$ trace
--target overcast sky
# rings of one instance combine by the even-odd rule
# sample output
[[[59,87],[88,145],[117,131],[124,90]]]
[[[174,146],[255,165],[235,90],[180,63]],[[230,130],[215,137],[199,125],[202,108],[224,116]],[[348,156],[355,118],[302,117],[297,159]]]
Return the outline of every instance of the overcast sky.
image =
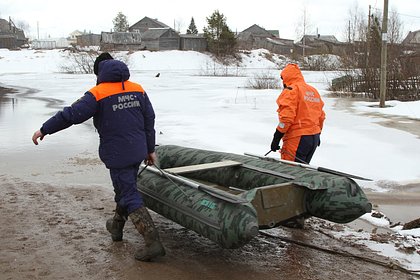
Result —
[[[297,39],[297,28],[302,21],[305,9],[313,34],[317,32],[322,35],[335,35],[339,40],[343,39],[344,29],[349,17],[349,10],[357,6],[362,13],[367,16],[370,4],[373,11],[377,11],[382,14],[384,0],[298,0],[286,1],[282,0],[248,1],[224,0],[209,0],[205,1],[179,0],[142,1],[136,0],[114,1],[104,0],[100,1],[90,0],[85,1],[77,0],[64,1],[54,0],[0,0],[0,17],[8,20],[9,15],[16,24],[21,21],[26,22],[30,28],[28,36],[32,38],[61,37],[67,37],[72,31],[77,30],[91,32],[98,34],[102,31],[110,31],[113,27],[112,21],[120,11],[126,16],[130,25],[132,25],[146,16],[154,18],[185,33],[193,16],[199,32],[207,25],[206,18],[210,16],[215,10],[219,10],[227,19],[227,23],[231,30],[240,32],[255,23],[268,30],[279,30],[280,37],[290,39]],[[408,31],[420,30],[420,0],[389,0],[389,9],[398,12],[404,25],[404,37]]]

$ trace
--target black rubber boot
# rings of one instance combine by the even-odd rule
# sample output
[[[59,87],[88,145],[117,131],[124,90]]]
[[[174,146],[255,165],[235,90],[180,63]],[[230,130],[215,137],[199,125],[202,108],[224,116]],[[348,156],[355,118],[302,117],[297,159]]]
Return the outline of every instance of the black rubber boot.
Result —
[[[127,218],[123,213],[122,209],[121,208],[117,206],[114,217],[107,220],[106,225],[107,230],[111,233],[111,237],[113,241],[122,241],[123,237],[123,229]]]
[[[142,233],[145,243],[145,247],[138,250],[135,254],[135,259],[141,261],[150,261],[155,258],[165,255],[165,250],[160,241],[158,232],[150,215],[146,207],[141,207],[136,210],[129,215],[133,223],[141,235]]]

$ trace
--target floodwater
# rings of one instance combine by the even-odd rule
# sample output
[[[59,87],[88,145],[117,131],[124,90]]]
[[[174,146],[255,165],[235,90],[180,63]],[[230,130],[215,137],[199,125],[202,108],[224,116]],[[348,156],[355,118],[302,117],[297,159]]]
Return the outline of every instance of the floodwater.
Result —
[[[152,264],[136,262],[132,256],[139,243],[139,237],[132,225],[127,225],[125,232],[125,241],[117,244],[103,238],[107,235],[104,225],[105,217],[110,217],[114,206],[112,200],[113,195],[108,173],[97,156],[98,136],[90,121],[53,135],[48,135],[37,147],[30,140],[34,131],[40,128],[43,122],[64,105],[69,104],[82,94],[73,89],[72,77],[62,75],[60,88],[53,85],[42,91],[36,91],[38,80],[26,81],[32,88],[19,87],[18,81],[0,85],[14,90],[0,89],[0,166],[1,174],[0,203],[2,211],[2,225],[0,229],[3,234],[1,247],[0,268],[7,279],[137,279],[141,275],[148,279],[242,279],[249,276],[255,279],[337,279],[344,276],[348,279],[413,279],[405,273],[344,256],[337,255],[286,242],[270,237],[260,236],[239,250],[224,250],[207,240],[157,215],[152,213],[168,255],[160,261]],[[280,236],[322,247],[335,248],[385,262],[388,261],[366,249],[344,244],[312,229],[304,230],[291,230],[278,228],[275,233]],[[93,83],[87,76],[84,85],[77,84],[77,88],[89,88]]]
[[[93,184],[111,188],[108,172],[100,161],[97,153],[99,140],[91,120],[53,135],[48,135],[36,147],[31,140],[32,134],[41,127],[42,123],[64,106],[70,104],[84,93],[78,89],[87,89],[94,85],[91,75],[77,75],[55,74],[60,80],[60,84],[48,83],[49,78],[38,75],[25,74],[25,85],[33,85],[35,88],[19,87],[19,75],[14,74],[8,85],[0,84],[0,170],[5,174],[28,181],[65,184]],[[393,222],[407,222],[417,218],[420,211],[420,184],[415,184],[408,186],[396,186],[394,190],[387,193],[367,193],[373,203],[376,210],[384,212]],[[355,221],[355,227],[366,227],[364,222]],[[41,86],[42,90],[35,89],[42,83],[49,86]],[[74,86],[76,78],[79,84]],[[349,103],[348,99],[342,101]],[[410,129],[405,126],[404,130]]]
[[[67,176],[68,181],[76,184],[81,183],[109,184],[106,171],[100,162],[97,155],[98,143],[98,136],[90,120],[69,130],[63,131],[52,136],[46,136],[37,147],[33,144],[31,138],[34,132],[40,128],[43,122],[65,105],[70,103],[78,98],[79,96],[65,95],[66,87],[55,92],[52,99],[47,93],[30,88],[24,88],[16,86],[10,89],[8,85],[0,84],[1,88],[0,93],[0,169],[2,173],[22,179],[46,182],[64,182]],[[91,162],[96,161],[99,167],[95,171],[96,175],[92,177],[84,176],[77,176],[77,171],[84,167],[83,160]],[[78,167],[75,163],[80,163]]]

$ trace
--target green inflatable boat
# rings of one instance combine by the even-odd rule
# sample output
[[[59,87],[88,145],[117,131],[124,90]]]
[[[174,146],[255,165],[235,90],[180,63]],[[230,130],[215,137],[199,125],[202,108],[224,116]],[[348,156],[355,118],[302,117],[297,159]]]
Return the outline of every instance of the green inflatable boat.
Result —
[[[157,166],[142,167],[138,177],[138,189],[143,195],[147,207],[167,218],[217,243],[224,248],[237,248],[245,244],[258,234],[258,230],[270,228],[313,216],[338,223],[348,223],[371,211],[371,204],[358,184],[349,177],[320,171],[281,162],[268,158],[204,150],[171,145],[155,147],[159,162]]]

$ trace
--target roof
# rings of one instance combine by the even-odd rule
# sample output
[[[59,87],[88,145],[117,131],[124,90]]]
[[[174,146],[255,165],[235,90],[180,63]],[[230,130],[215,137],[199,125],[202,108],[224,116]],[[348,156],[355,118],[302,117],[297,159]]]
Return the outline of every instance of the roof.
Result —
[[[176,33],[172,28],[168,27],[166,28],[151,28],[144,32],[141,37],[145,40],[151,40],[158,39],[163,36],[163,35],[169,31],[173,30],[175,34]]]
[[[128,28],[130,28],[145,20],[151,21],[154,22],[154,23],[162,28],[170,28],[169,26],[161,22],[156,19],[153,19],[149,17],[146,16],[131,26]]]
[[[163,34],[169,30],[168,28],[152,28],[150,29],[149,29],[142,34],[142,39],[156,39],[160,38]]]
[[[256,24],[254,24],[251,26],[239,33],[239,35],[241,35],[245,37],[247,37],[252,34],[252,35],[256,36],[255,35],[263,37],[272,37],[276,36],[272,34],[272,33],[261,27]]]
[[[9,23],[9,21],[0,18],[0,34],[5,35],[14,35],[17,39],[22,40],[26,40],[25,35],[22,29],[17,28],[13,23]]]
[[[198,34],[180,34],[180,37],[185,38],[200,39],[205,39],[204,34],[202,33]]]
[[[402,44],[420,44],[420,30],[417,30],[412,32],[410,31],[406,37],[402,42]]]
[[[293,40],[289,39],[273,38],[267,38],[265,39],[273,44],[278,45],[289,46],[293,46],[294,42]]]
[[[269,32],[273,35],[277,37],[279,37],[279,30],[266,30]]]
[[[340,43],[334,35],[304,35],[300,41],[302,42],[303,40],[303,38],[305,38],[305,42],[308,43],[312,42],[321,41],[331,43],[337,44],[335,43]]]
[[[0,32],[6,32],[4,31],[9,30],[9,22],[7,20],[3,19],[0,18]]]

